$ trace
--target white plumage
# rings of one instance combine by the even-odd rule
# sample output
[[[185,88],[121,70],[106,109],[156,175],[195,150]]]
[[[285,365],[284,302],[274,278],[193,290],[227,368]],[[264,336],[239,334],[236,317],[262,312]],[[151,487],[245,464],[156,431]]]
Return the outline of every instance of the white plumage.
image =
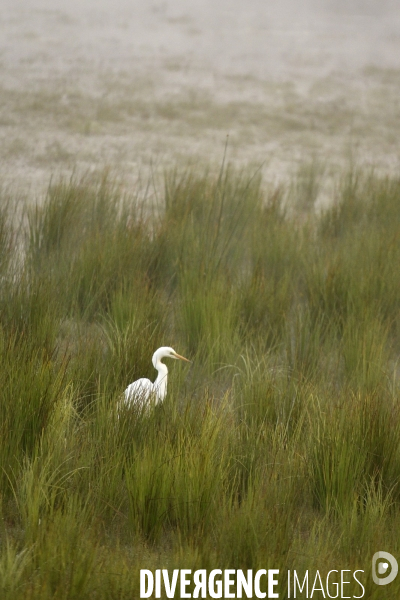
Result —
[[[165,398],[167,394],[168,370],[167,366],[161,360],[167,358],[180,359],[190,363],[188,359],[178,354],[170,347],[161,347],[153,354],[152,361],[154,368],[158,371],[158,375],[154,383],[146,378],[141,378],[130,384],[126,389],[124,395],[125,406],[130,406],[137,403],[142,406],[148,406],[162,402]]]

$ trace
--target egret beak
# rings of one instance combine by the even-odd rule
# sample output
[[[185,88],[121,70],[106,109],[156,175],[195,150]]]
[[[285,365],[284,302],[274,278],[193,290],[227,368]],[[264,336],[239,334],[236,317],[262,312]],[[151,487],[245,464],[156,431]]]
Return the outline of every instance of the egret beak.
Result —
[[[191,363],[192,362],[188,359],[180,355],[175,352],[174,354],[174,358],[180,359],[187,362]]]

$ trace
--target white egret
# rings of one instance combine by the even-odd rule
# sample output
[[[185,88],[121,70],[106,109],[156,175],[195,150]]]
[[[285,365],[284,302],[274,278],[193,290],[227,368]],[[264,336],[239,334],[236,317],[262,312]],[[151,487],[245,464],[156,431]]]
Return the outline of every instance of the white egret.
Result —
[[[161,360],[165,358],[170,358],[183,360],[187,362],[191,361],[178,354],[170,347],[161,347],[153,354],[152,361],[154,368],[158,371],[158,375],[154,383],[146,378],[141,378],[130,384],[126,389],[124,394],[125,398],[125,406],[130,406],[136,403],[143,406],[150,406],[150,404],[157,404],[163,402],[167,394],[168,367]]]

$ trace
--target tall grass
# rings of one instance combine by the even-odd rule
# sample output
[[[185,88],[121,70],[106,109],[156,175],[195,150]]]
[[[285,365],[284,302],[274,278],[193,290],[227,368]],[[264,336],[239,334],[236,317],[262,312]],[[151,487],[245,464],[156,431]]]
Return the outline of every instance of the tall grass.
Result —
[[[109,177],[53,182],[43,203],[23,210],[21,226],[9,214],[9,202],[0,209],[0,511],[0,598],[138,598],[139,568],[246,568],[315,569],[363,569],[368,598],[380,598],[369,575],[372,554],[381,549],[399,554],[400,432],[398,361],[399,342],[400,183],[352,171],[338,181],[336,203],[318,217],[312,209],[324,170],[308,165],[285,188],[264,192],[259,175],[223,167],[218,174],[176,171],[166,176],[164,198],[154,215],[140,200],[123,195]],[[194,361],[190,364],[172,364],[167,400],[146,415],[140,410],[124,411],[118,420],[116,407],[127,384],[139,377],[155,378],[150,356],[160,345],[171,345]],[[385,590],[385,598],[398,598],[400,584],[396,581]]]

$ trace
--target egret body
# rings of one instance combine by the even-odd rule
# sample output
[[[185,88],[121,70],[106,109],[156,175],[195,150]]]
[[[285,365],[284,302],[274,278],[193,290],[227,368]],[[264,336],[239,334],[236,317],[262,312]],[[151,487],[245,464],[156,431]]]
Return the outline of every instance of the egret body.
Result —
[[[178,354],[170,347],[161,347],[153,354],[152,361],[154,368],[158,371],[158,375],[154,383],[146,378],[141,378],[130,384],[126,389],[124,394],[125,398],[125,405],[129,407],[133,404],[137,403],[144,406],[152,404],[157,404],[163,402],[167,394],[168,368],[162,361],[165,358],[181,359],[187,362],[191,362],[184,357]]]

